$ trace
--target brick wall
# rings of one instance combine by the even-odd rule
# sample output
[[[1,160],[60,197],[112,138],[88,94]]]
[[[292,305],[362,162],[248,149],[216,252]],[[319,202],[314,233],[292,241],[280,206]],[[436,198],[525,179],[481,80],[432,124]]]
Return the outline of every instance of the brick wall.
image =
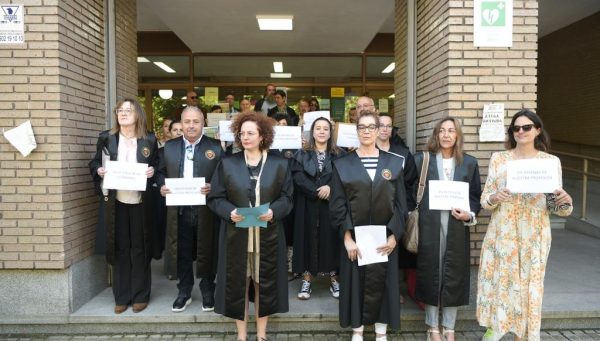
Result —
[[[407,70],[407,8],[406,0],[396,0],[395,5],[395,30],[394,49],[395,53],[394,86],[394,125],[399,127],[399,132],[402,137],[406,139],[406,124],[407,88],[406,84]]]
[[[539,44],[539,112],[553,141],[559,141],[570,144],[582,145],[577,152],[600,146],[600,141],[598,137],[598,130],[600,123],[600,36],[600,11],[590,16],[541,38]],[[573,124],[578,122],[583,122],[586,124]]]
[[[116,57],[116,63],[117,85],[116,89],[117,99],[130,98],[137,98],[138,90],[137,44],[137,21],[136,0],[115,0],[115,15],[116,27],[115,31]]]
[[[459,118],[462,123],[465,136],[465,151],[478,158],[483,183],[485,182],[489,160],[492,152],[505,149],[502,143],[480,143],[478,139],[478,129],[481,123],[483,105],[492,102],[504,102],[507,115],[505,121],[506,125],[514,113],[524,107],[536,109],[537,59],[537,39],[538,5],[537,0],[525,1],[514,1],[513,36],[513,48],[477,48],[473,46],[473,1],[417,0],[417,82],[416,86],[417,106],[417,150],[423,150],[435,123],[444,116],[451,115]],[[479,217],[480,224],[471,228],[471,264],[478,264],[481,244],[489,221],[489,212],[483,211]]]
[[[0,268],[39,269],[61,269],[92,253],[96,208],[87,167],[93,147],[92,141],[98,127],[103,125],[104,112],[103,103],[104,83],[103,40],[103,0],[73,1],[39,0],[11,2],[25,5],[26,42],[22,45],[3,45],[0,49],[0,127],[8,129],[30,119],[39,146],[25,159],[2,137],[0,143]]]

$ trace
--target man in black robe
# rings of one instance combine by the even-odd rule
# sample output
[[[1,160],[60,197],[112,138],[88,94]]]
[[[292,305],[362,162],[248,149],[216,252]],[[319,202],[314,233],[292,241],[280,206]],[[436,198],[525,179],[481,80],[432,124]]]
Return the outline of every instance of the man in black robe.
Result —
[[[193,261],[196,260],[197,276],[201,278],[200,285],[203,300],[202,307],[203,311],[212,311],[214,307],[214,297],[217,256],[216,244],[216,220],[207,206],[173,206],[168,208],[167,218],[166,269],[170,278],[178,278],[178,296],[173,305],[172,311],[177,312],[183,311],[191,302],[191,293],[194,284]],[[205,177],[205,186],[201,189],[201,193],[207,195],[210,191],[210,182],[214,171],[221,158],[222,150],[220,142],[203,135],[204,119],[203,113],[196,107],[188,107],[182,112],[181,120],[183,127],[183,136],[169,141],[165,144],[163,156],[160,161],[157,177],[157,182],[162,195],[166,196],[169,190],[165,185],[165,178],[186,178]]]

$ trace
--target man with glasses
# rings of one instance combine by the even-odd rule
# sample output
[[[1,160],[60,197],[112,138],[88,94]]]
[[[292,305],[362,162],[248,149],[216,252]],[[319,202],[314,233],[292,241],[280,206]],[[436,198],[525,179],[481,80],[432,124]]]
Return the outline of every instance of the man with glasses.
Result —
[[[261,111],[265,114],[267,114],[269,110],[277,105],[274,99],[274,95],[276,89],[274,84],[270,83],[266,85],[264,97],[256,102],[254,109],[257,113]]]
[[[208,206],[170,206],[167,210],[167,237],[165,257],[165,269],[170,279],[180,279],[177,285],[179,292],[172,308],[172,312],[181,312],[192,302],[191,295],[194,283],[193,261],[196,260],[196,276],[201,278],[200,283],[200,288],[202,296],[202,311],[210,311],[214,310],[214,298],[216,266],[217,262],[217,235],[218,219],[214,217]],[[190,178],[205,177],[205,185],[201,190],[201,194],[207,195],[210,191],[210,182],[215,169],[221,158],[222,150],[220,143],[216,140],[203,135],[204,119],[202,111],[194,106],[187,106],[181,114],[181,121],[183,128],[183,136],[167,141],[164,148],[164,152],[160,160],[157,181],[161,195],[165,196],[171,191],[165,185],[165,178]]]
[[[228,115],[230,119],[234,116],[236,116],[232,114],[239,113],[240,111],[240,109],[234,107],[235,97],[233,93],[232,92],[228,92],[225,97],[226,102],[229,104],[229,108],[227,113],[231,114],[229,115]]]
[[[187,92],[186,97],[186,105],[187,106],[178,108],[174,111],[170,117],[171,120],[180,120],[183,110],[187,107],[198,107],[199,100],[197,93],[192,90]]]

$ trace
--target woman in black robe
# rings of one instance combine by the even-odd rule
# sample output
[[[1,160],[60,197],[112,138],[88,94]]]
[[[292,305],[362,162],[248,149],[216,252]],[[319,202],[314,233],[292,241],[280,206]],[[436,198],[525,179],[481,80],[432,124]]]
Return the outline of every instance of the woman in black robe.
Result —
[[[293,184],[287,160],[267,153],[274,136],[272,120],[261,114],[252,112],[238,115],[232,125],[236,141],[245,150],[222,160],[213,176],[208,202],[209,208],[222,218],[219,240],[219,257],[215,306],[215,312],[236,319],[237,340],[247,339],[247,328],[249,297],[253,297],[255,303],[257,340],[261,341],[266,340],[266,330],[269,314],[288,312],[288,292],[286,266],[286,252],[285,237],[282,221],[289,213],[292,207]],[[236,208],[254,206],[270,203],[269,210],[258,218],[269,223],[266,228],[237,228],[236,223],[245,219],[238,214]]]
[[[151,275],[150,262],[152,257],[160,259],[160,252],[153,253],[152,237],[154,212],[152,185],[154,184],[154,169],[157,165],[158,148],[155,135],[146,131],[146,115],[135,99],[125,99],[117,103],[114,113],[114,127],[110,130],[101,132],[98,139],[95,157],[89,163],[89,168],[104,207],[104,219],[106,235],[106,258],[108,263],[113,266],[113,281],[112,286],[115,303],[114,313],[120,314],[127,310],[130,304],[134,313],[138,313],[146,308],[149,302],[151,286]],[[147,181],[145,191],[106,190],[102,188],[102,181],[107,172],[105,165],[106,160],[124,162],[149,164],[146,173]]]
[[[448,116],[437,123],[428,142],[428,151],[430,158],[426,180],[426,185],[419,211],[419,244],[417,262],[417,275],[416,298],[425,304],[426,322],[428,326],[428,338],[434,341],[440,341],[442,332],[445,340],[454,341],[454,327],[458,306],[469,304],[470,267],[470,226],[478,224],[475,218],[480,209],[481,187],[477,159],[463,152],[463,134],[458,120]],[[460,181],[469,183],[469,211],[457,208],[451,210],[430,210],[429,205],[429,192],[428,188],[430,180]],[[423,153],[419,153],[414,156],[420,172],[423,164]],[[443,318],[439,322],[440,312]],[[440,324],[443,328],[440,334]]]
[[[305,148],[297,152],[291,166],[296,190],[294,204],[295,208],[294,229],[294,246],[292,267],[293,273],[302,273],[303,279],[297,298],[305,300],[309,299],[312,292],[311,284],[313,277],[319,274],[327,274],[330,278],[330,291],[334,298],[339,298],[339,284],[337,276],[339,265],[339,239],[337,233],[332,229],[329,214],[329,206],[330,186],[332,171],[332,161],[341,155],[342,151],[336,147],[331,137],[333,128],[331,122],[326,118],[321,117],[315,120],[311,127],[309,140]]]
[[[379,123],[377,114],[367,111],[362,111],[358,120],[357,127],[360,144],[358,149],[334,161],[334,166],[330,198],[330,211],[333,228],[338,230],[345,246],[340,251],[340,294],[339,315],[341,327],[353,327],[353,341],[362,340],[364,324],[375,324],[376,340],[381,341],[386,340],[387,324],[397,330],[400,326],[400,315],[397,243],[403,232],[407,210],[402,164],[399,156],[376,149],[376,141]],[[387,262],[358,266],[357,257],[362,257],[355,241],[354,227],[365,225],[382,225],[386,227],[387,243],[377,248],[377,252],[388,256]]]

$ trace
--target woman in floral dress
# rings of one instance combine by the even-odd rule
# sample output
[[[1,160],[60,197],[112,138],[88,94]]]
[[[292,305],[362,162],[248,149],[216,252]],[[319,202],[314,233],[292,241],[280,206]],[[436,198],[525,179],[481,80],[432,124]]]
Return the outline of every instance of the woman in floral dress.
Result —
[[[550,213],[567,217],[572,211],[572,199],[562,188],[560,159],[545,152],[549,149],[549,140],[543,128],[542,122],[538,115],[528,110],[521,110],[513,117],[508,130],[507,150],[493,154],[490,161],[488,176],[481,199],[482,207],[493,211],[483,243],[478,281],[477,308],[477,317],[480,324],[488,328],[483,340],[499,340],[505,333],[512,332],[515,336],[515,340],[540,340],[541,315],[545,270],[551,242]],[[512,193],[506,188],[507,162],[522,159],[555,159],[559,177],[559,187],[551,194],[521,193]]]

